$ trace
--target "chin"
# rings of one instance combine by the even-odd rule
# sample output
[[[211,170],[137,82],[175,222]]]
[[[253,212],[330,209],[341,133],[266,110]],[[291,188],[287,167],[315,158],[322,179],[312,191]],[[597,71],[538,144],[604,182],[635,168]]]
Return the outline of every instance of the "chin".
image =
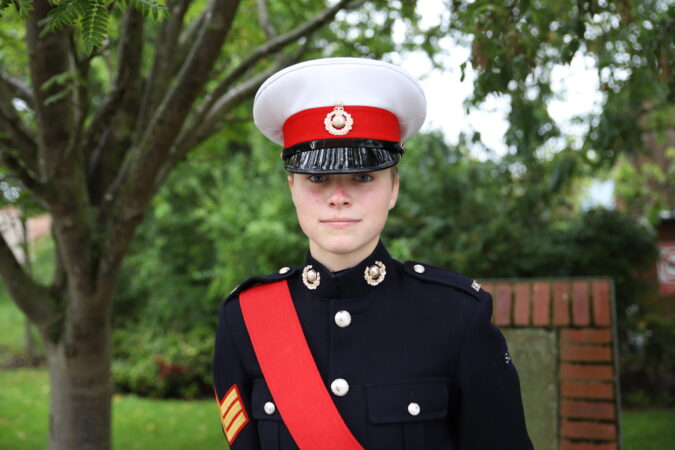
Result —
[[[365,247],[369,246],[373,241],[372,239],[358,240],[348,236],[342,236],[340,237],[336,237],[317,242],[324,250],[337,255],[347,255],[358,251]]]

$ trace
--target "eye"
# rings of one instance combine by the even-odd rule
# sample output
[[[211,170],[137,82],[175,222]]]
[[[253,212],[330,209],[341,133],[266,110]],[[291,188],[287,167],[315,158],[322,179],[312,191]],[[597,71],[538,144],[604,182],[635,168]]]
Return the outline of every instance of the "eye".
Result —
[[[374,178],[373,176],[367,173],[363,173],[361,174],[357,174],[354,179],[358,182],[363,183],[369,182],[373,180]]]
[[[313,183],[322,183],[328,180],[328,178],[326,175],[318,174],[313,174],[308,176],[308,180]]]

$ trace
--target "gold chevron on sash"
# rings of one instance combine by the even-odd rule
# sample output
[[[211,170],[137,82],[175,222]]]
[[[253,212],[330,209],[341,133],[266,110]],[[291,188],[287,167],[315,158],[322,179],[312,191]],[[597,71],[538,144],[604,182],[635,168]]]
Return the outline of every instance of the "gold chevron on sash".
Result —
[[[232,445],[238,434],[245,426],[248,423],[249,419],[244,407],[238,388],[235,383],[220,400],[216,391],[216,399],[218,401],[222,427],[229,444]]]

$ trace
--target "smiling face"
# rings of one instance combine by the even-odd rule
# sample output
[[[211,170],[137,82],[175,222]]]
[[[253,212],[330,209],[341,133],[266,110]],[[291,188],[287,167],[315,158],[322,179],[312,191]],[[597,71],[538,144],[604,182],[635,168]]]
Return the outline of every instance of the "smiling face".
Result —
[[[375,248],[387,218],[389,210],[393,208],[397,199],[399,183],[398,175],[392,174],[393,168],[372,172],[344,174],[297,174],[287,177],[300,226],[309,240],[310,254],[330,270],[335,271],[354,266],[369,255]]]

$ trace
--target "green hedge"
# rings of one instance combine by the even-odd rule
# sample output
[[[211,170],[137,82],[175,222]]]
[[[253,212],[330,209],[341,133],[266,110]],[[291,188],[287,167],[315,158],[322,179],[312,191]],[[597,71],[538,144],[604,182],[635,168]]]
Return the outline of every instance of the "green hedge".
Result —
[[[155,330],[136,328],[115,330],[113,342],[114,354],[112,366],[112,376],[116,391],[124,393],[134,393],[142,396],[167,398],[168,397],[189,399],[212,395],[211,366],[214,335],[212,328],[200,327],[184,333],[173,332],[169,330],[159,335]]]

